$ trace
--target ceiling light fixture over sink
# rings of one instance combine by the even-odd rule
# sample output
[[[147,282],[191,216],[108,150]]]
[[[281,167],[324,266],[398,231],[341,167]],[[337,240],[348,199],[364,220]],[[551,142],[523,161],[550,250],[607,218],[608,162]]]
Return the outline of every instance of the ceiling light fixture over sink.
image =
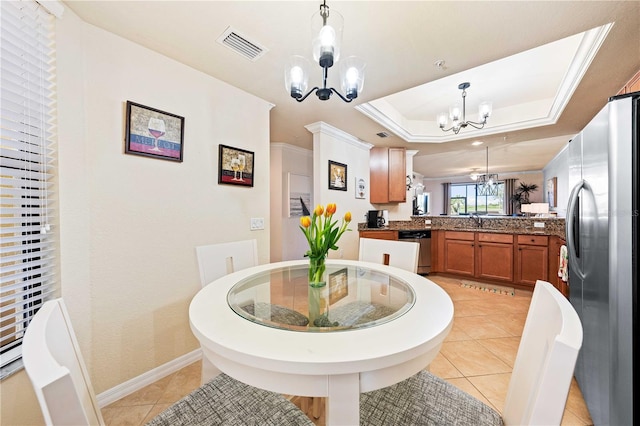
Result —
[[[449,114],[445,113],[441,113],[437,115],[437,119],[440,129],[445,132],[452,131],[456,134],[464,127],[471,126],[477,129],[482,129],[485,125],[492,111],[492,106],[490,102],[482,102],[479,106],[479,122],[469,121],[466,120],[466,89],[470,87],[470,82],[465,82],[458,85],[458,89],[462,90],[462,110],[458,103],[449,108]],[[452,122],[452,126],[446,130],[449,118]]]
[[[488,147],[486,147],[486,173],[477,175],[475,180],[477,181],[478,195],[485,196],[496,196],[498,193],[498,174],[488,173]]]
[[[320,10],[312,16],[312,29],[314,36],[312,43],[313,56],[323,70],[323,84],[321,88],[316,86],[304,94],[308,87],[309,71],[310,65],[308,60],[301,56],[293,56],[285,68],[285,87],[296,101],[302,102],[314,91],[320,100],[328,100],[334,92],[344,101],[350,102],[357,97],[362,90],[364,81],[364,71],[366,64],[360,59],[352,56],[345,59],[340,63],[341,86],[344,95],[332,87],[327,87],[328,69],[334,65],[339,59],[342,34],[343,17],[334,10],[330,17],[329,8],[324,0],[320,6]]]

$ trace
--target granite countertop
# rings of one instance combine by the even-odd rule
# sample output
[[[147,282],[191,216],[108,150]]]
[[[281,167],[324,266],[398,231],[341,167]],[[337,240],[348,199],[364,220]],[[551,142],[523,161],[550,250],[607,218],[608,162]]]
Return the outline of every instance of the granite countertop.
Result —
[[[381,228],[368,228],[366,223],[358,223],[358,231],[366,230],[370,231],[397,230],[443,230],[477,232],[534,235],[544,235],[565,237],[565,218],[546,217],[542,218],[508,217],[501,216],[497,217],[486,216],[482,217],[482,224],[480,228],[475,219],[468,216],[416,216],[407,221],[390,221],[388,226]],[[543,227],[537,227],[542,223]]]

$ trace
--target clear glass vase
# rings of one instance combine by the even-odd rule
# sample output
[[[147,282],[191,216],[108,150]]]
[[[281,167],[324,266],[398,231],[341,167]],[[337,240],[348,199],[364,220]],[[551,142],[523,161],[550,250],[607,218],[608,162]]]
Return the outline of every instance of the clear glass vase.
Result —
[[[310,287],[324,287],[326,284],[325,273],[326,265],[325,267],[326,254],[315,256],[309,256],[309,262],[310,260],[309,268],[308,279]]]
[[[309,310],[309,325],[313,327],[329,327],[336,326],[338,323],[331,323],[329,319],[329,310],[328,289],[326,286],[322,287],[317,287],[311,286],[308,288]]]

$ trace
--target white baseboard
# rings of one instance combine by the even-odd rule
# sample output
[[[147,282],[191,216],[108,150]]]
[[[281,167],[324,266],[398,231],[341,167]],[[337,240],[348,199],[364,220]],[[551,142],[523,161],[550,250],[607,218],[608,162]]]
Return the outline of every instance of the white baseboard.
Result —
[[[200,348],[193,351],[164,364],[125,382],[97,395],[97,401],[100,408],[104,407],[167,376],[201,359],[203,354]]]

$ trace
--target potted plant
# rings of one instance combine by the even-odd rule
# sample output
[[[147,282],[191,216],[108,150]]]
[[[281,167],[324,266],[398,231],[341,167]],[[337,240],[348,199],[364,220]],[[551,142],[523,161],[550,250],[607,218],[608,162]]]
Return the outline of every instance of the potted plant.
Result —
[[[529,204],[529,195],[538,189],[538,185],[533,183],[532,184],[528,184],[524,182],[520,182],[518,188],[516,189],[514,194],[510,197],[510,200],[518,210],[522,204]]]

